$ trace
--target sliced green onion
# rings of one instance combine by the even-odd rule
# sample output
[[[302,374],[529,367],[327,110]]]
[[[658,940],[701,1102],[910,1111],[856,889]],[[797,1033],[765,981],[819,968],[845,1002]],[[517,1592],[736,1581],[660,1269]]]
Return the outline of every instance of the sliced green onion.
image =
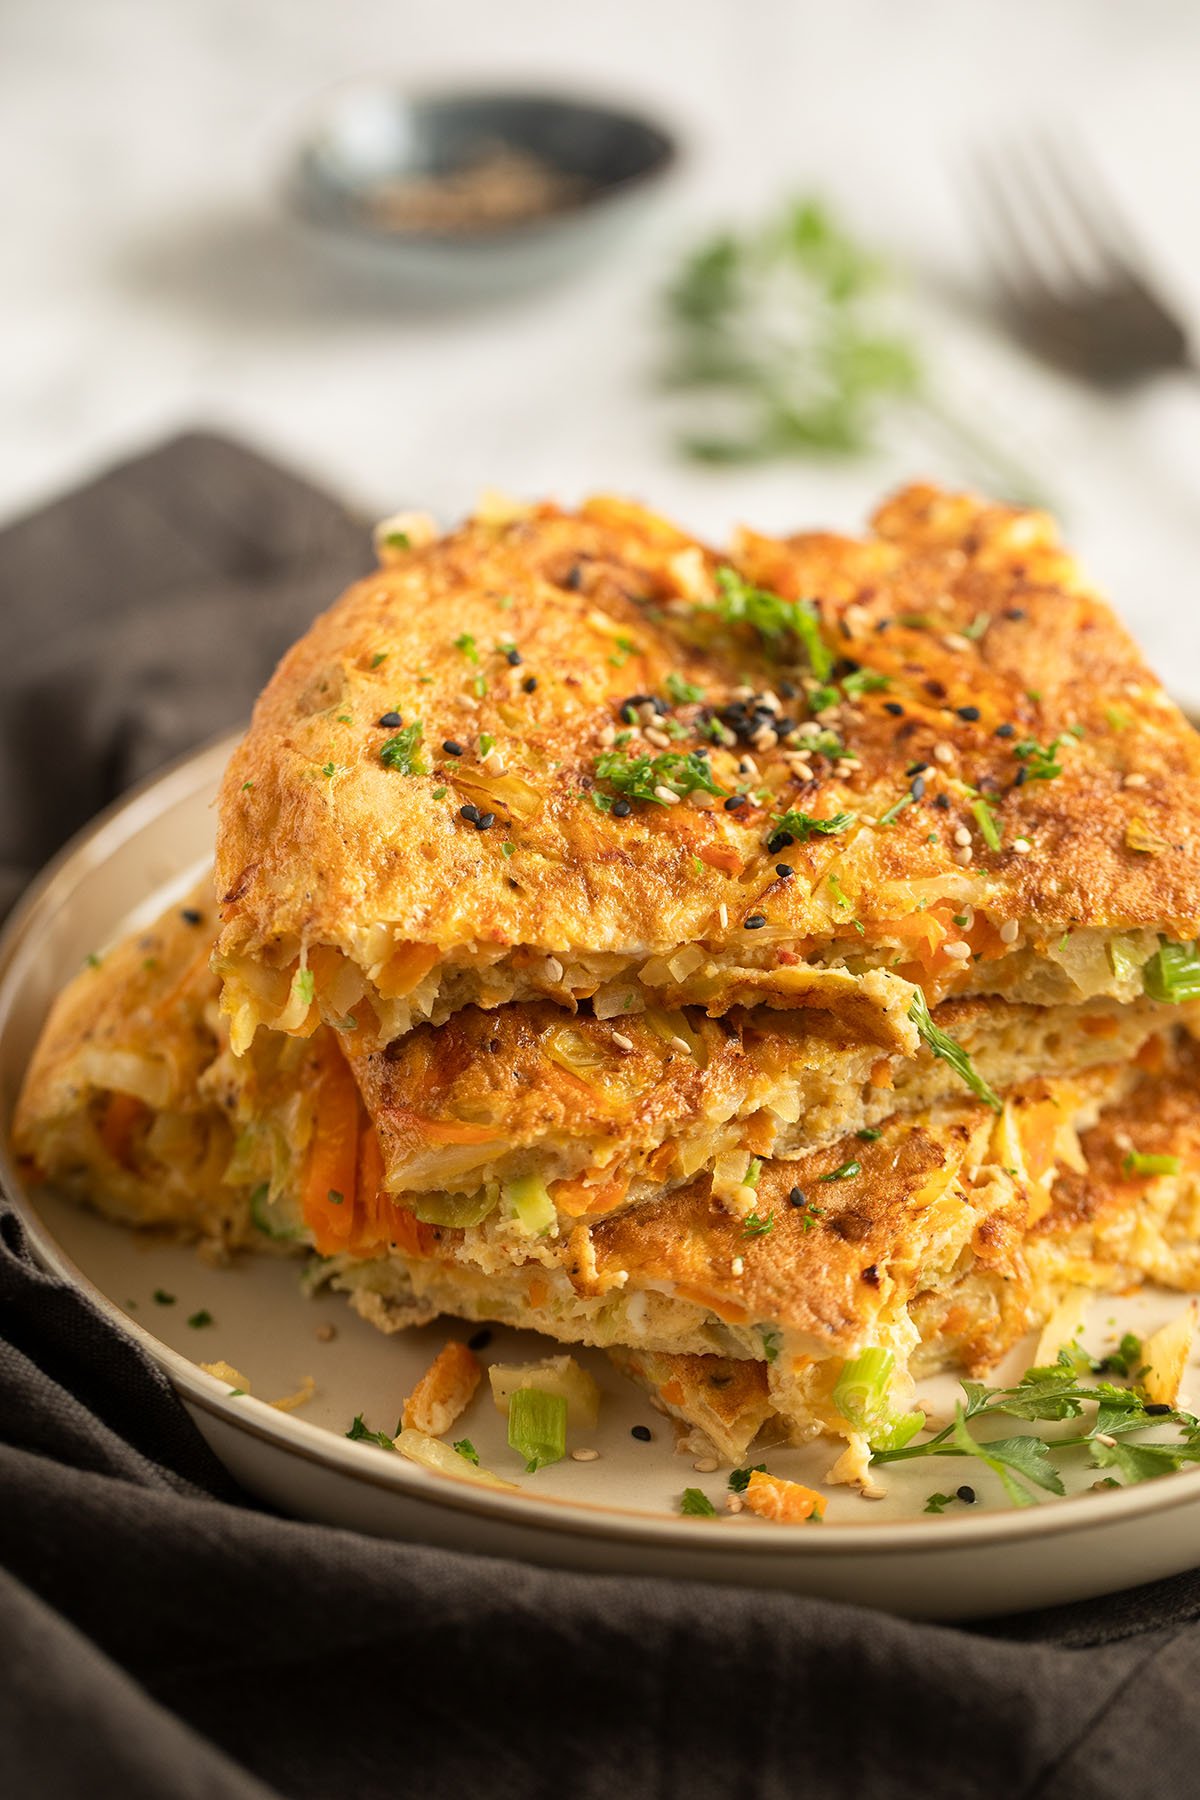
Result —
[[[416,1218],[421,1222],[453,1228],[465,1228],[478,1225],[490,1214],[498,1202],[499,1194],[494,1187],[481,1189],[472,1194],[447,1193],[439,1191],[409,1196],[408,1202]]]
[[[269,1206],[270,1188],[269,1183],[263,1182],[252,1191],[249,1202],[251,1218],[254,1227],[269,1238],[277,1240],[292,1240],[299,1235],[296,1227],[278,1227],[269,1216]]]
[[[529,1232],[544,1235],[557,1221],[556,1208],[543,1180],[536,1175],[528,1175],[502,1184],[502,1194],[520,1222]]]
[[[1002,839],[999,825],[993,812],[985,800],[979,799],[972,803],[971,811],[976,820],[985,843],[993,852],[1001,849]]]
[[[861,1173],[862,1164],[854,1159],[850,1159],[835,1169],[819,1177],[818,1180],[822,1182],[829,1182],[851,1178]]]
[[[1123,1159],[1122,1167],[1125,1176],[1176,1176],[1181,1172],[1182,1162],[1180,1157],[1170,1154],[1155,1154],[1130,1151]]]
[[[567,1405],[565,1398],[531,1387],[519,1389],[511,1396],[508,1419],[508,1445],[525,1459],[527,1472],[532,1473],[541,1467],[562,1459],[566,1449]]]
[[[716,1509],[707,1496],[698,1488],[690,1487],[684,1490],[680,1502],[680,1512],[686,1516],[699,1517],[716,1517]]]
[[[474,1466],[479,1466],[479,1455],[471,1440],[465,1438],[455,1442],[452,1447],[456,1453]]]
[[[1196,944],[1174,943],[1160,938],[1160,947],[1143,968],[1144,991],[1150,998],[1176,1004],[1200,998],[1200,953]]]
[[[871,1346],[844,1365],[832,1394],[833,1404],[850,1425],[865,1433],[888,1414],[889,1386],[895,1364],[894,1354],[888,1349]]]
[[[910,792],[906,792],[900,799],[881,816],[878,821],[880,826],[887,826],[894,822],[901,812],[907,807],[914,804],[914,795]]]

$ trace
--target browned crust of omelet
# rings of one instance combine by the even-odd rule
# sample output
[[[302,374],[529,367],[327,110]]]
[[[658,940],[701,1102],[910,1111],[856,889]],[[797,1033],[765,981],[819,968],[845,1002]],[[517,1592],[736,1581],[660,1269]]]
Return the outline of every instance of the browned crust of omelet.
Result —
[[[217,879],[224,898],[220,956],[287,963],[304,944],[350,945],[355,929],[384,921],[443,960],[570,953],[642,956],[694,942],[764,972],[818,949],[852,956],[890,939],[899,884],[959,879],[992,921],[1018,918],[1035,953],[1066,930],[1156,928],[1185,939],[1200,927],[1200,741],[1166,697],[1109,609],[1084,586],[1045,517],[914,487],[885,505],[865,543],[820,533],[781,542],[745,536],[736,554],[743,570],[781,594],[818,602],[828,642],[894,685],[842,705],[839,722],[857,768],[781,782],[768,805],[710,811],[643,804],[622,820],[593,807],[594,761],[629,694],[662,692],[672,670],[721,703],[746,671],[767,686],[782,672],[737,640],[691,647],[680,555],[711,575],[714,555],[638,509],[600,502],[573,518],[546,506],[505,527],[477,522],[358,583],[283,659],[228,770],[221,797]],[[927,761],[926,794],[888,826],[789,847],[795,879],[779,879],[765,847],[772,807],[878,818],[906,792],[913,764]],[[461,803],[481,803],[480,733],[533,792],[532,816],[518,819],[497,802],[497,826],[481,834],[458,816]],[[980,962],[939,957],[921,976],[931,995],[1001,986],[1008,958],[992,942]],[[423,723],[428,773],[398,776],[379,761],[390,710]],[[1045,744],[1069,728],[1061,777],[1018,786],[1014,744],[1027,735]],[[982,844],[968,789],[987,793],[1005,838],[998,853]],[[835,909],[825,878],[834,870],[864,932],[859,938]],[[782,751],[755,756],[764,787],[780,783]],[[957,828],[970,831],[974,858],[966,874],[955,861]],[[733,853],[742,867],[731,874],[703,859]],[[745,918],[763,912],[769,930],[745,932]],[[530,992],[555,983],[527,966]],[[465,746],[462,758],[441,753],[445,738]],[[494,646],[517,644],[518,667]],[[479,662],[454,645],[467,633]],[[1154,850],[1128,848],[1130,830]]]

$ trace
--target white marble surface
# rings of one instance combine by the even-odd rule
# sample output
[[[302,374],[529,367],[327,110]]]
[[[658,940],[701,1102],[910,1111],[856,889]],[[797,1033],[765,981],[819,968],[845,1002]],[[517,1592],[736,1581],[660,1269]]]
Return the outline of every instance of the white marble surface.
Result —
[[[656,349],[655,292],[697,230],[766,207],[789,190],[820,189],[911,268],[916,314],[950,394],[1041,469],[1078,543],[1181,693],[1200,701],[1200,383],[1163,381],[1120,401],[1099,398],[1035,365],[984,322],[975,303],[981,277],[959,174],[971,149],[1050,121],[1079,133],[1139,223],[1160,271],[1200,331],[1200,106],[1200,6],[1169,0],[617,0],[590,8],[557,0],[169,0],[9,0],[0,12],[0,92],[6,197],[0,308],[0,515],[9,516],[121,453],[196,420],[239,432],[378,510],[419,503],[452,518],[486,485],[571,499],[597,486],[633,491],[715,536],[739,517],[764,526],[857,522],[879,489],[909,473],[962,474],[950,458],[903,434],[875,461],[714,474],[677,461],[649,375]],[[663,111],[687,138],[688,159],[639,239],[577,281],[500,309],[415,317],[389,285],[351,276],[289,228],[276,202],[277,171],[302,118],[333,83],[386,71],[415,86],[498,77],[627,94]]]

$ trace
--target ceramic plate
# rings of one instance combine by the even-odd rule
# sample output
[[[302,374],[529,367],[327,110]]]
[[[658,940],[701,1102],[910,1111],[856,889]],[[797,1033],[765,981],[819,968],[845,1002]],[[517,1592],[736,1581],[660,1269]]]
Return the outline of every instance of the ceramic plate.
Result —
[[[824,1524],[784,1527],[724,1511],[725,1473],[697,1472],[674,1448],[674,1430],[598,1353],[580,1352],[605,1393],[599,1427],[574,1446],[598,1451],[595,1461],[568,1460],[527,1477],[508,1446],[486,1382],[455,1431],[473,1440],[485,1465],[515,1482],[518,1492],[487,1490],[442,1477],[345,1434],[358,1413],[371,1429],[393,1432],[404,1396],[447,1338],[475,1330],[449,1321],[387,1338],[362,1323],[337,1295],[304,1296],[298,1262],[248,1256],[227,1268],[211,1268],[187,1249],[136,1236],[44,1192],[26,1193],[2,1147],[0,1173],[44,1263],[85,1291],[164,1368],[205,1438],[245,1487],[290,1513],[382,1534],[574,1568],[712,1579],[833,1596],[916,1615],[959,1617],[1042,1606],[1123,1588],[1193,1566],[1200,1543],[1200,1469],[1125,1489],[1090,1492],[1096,1471],[1081,1468],[1071,1496],[1012,1511],[983,1466],[938,1458],[890,1467],[885,1498],[873,1502],[835,1487]],[[20,1078],[51,998],[90,952],[152,917],[204,867],[212,850],[212,798],[230,743],[200,752],[129,796],[75,839],[28,895],[0,941],[0,1123],[4,1144]],[[1180,1296],[1147,1290],[1128,1298],[1095,1302],[1084,1339],[1101,1352],[1128,1329],[1142,1336],[1178,1312]],[[834,1453],[828,1445],[767,1452],[771,1471],[821,1485]],[[552,1349],[545,1339],[497,1328],[483,1360],[533,1360]],[[951,1490],[968,1477],[979,1501],[933,1517],[923,1510],[930,1492]],[[198,1366],[221,1359],[245,1373],[253,1393],[238,1396]],[[945,1377],[920,1386],[934,1416],[949,1417],[957,1384]],[[678,1505],[684,1487],[699,1487],[719,1509],[716,1519],[682,1517]],[[316,1392],[300,1412],[280,1412],[269,1401],[298,1391],[311,1375]],[[1009,1365],[1017,1372],[1030,1360],[1031,1346]],[[1200,1399],[1199,1372],[1183,1398]]]

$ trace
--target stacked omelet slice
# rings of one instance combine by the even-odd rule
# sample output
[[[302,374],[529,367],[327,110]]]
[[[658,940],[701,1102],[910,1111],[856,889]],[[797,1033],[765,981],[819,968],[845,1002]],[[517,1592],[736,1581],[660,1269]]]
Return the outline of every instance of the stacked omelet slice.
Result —
[[[440,1315],[510,1323],[607,1350],[704,1444],[740,1461],[758,1434],[845,1439],[840,1474],[863,1481],[871,1450],[914,1428],[913,1378],[940,1365],[983,1369],[1076,1289],[1153,1280],[1200,1285],[1193,1030],[1200,1015],[1200,745],[1104,604],[1086,589],[1044,517],[917,487],[884,506],[868,539],[742,537],[725,559],[627,502],[493,511],[443,539],[413,519],[391,527],[380,572],[347,593],[282,662],[222,788],[216,893],[195,896],[72,984],[50,1018],[21,1103],[17,1141],[42,1172],[125,1218],[185,1225],[225,1244],[313,1251],[363,1315],[390,1331]]]

